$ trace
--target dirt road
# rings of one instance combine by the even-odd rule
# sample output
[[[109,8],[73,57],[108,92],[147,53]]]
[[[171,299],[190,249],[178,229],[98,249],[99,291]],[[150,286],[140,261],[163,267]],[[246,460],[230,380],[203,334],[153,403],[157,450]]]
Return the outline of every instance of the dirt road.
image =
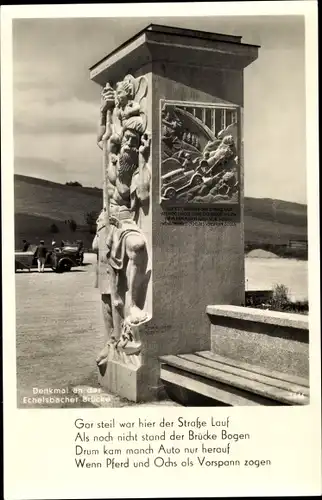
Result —
[[[16,273],[16,323],[18,406],[26,408],[27,403],[23,404],[23,397],[41,396],[40,391],[44,389],[69,390],[73,387],[81,385],[98,387],[95,362],[96,355],[103,344],[103,330],[98,289],[94,288],[95,268],[93,264],[96,256],[87,254],[84,266],[63,274],[58,274],[47,268],[42,275],[35,270],[30,273],[26,271]],[[28,407],[42,407],[47,405],[28,403]]]

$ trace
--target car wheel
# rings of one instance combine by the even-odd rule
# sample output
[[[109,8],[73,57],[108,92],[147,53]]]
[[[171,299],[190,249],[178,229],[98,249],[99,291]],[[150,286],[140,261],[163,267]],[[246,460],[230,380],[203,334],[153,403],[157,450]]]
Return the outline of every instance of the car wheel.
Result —
[[[57,271],[62,273],[65,272],[69,272],[71,269],[71,263],[67,261],[61,261],[63,262],[59,263]]]
[[[176,197],[176,190],[173,188],[169,188],[165,190],[164,197],[168,199],[172,199]]]
[[[192,184],[194,186],[201,185],[203,181],[202,176],[198,174],[193,177],[191,185]]]

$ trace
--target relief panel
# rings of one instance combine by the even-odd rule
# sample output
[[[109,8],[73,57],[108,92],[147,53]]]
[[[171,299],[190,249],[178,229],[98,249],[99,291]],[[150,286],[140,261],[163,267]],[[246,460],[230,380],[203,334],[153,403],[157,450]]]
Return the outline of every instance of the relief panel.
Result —
[[[234,204],[239,202],[240,179],[239,152],[239,120],[239,108],[231,105],[217,105],[162,100],[160,104],[161,137],[160,180],[160,201],[162,205],[171,207],[191,205],[195,206],[202,205]]]

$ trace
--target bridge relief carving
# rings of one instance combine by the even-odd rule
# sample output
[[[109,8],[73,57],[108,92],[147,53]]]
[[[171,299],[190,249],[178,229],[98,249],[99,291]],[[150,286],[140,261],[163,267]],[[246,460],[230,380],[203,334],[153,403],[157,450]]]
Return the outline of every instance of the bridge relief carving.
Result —
[[[194,204],[238,203],[239,199],[239,182],[240,170],[239,166],[238,139],[239,134],[238,111],[236,107],[227,107],[215,105],[201,105],[197,103],[173,103],[161,100],[161,151],[160,174],[160,201],[167,206]]]

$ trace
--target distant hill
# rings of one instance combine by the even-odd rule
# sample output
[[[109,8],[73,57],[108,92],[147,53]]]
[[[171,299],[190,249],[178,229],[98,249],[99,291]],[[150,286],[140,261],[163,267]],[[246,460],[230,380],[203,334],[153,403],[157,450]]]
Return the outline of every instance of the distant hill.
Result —
[[[35,242],[42,238],[49,240],[53,237],[58,241],[62,239],[83,239],[86,246],[90,246],[93,236],[89,233],[85,218],[87,212],[100,212],[102,204],[102,190],[98,188],[70,186],[46,180],[15,174],[14,179],[15,203],[15,227],[16,247],[21,246],[20,242],[24,237],[30,241]],[[246,197],[244,210],[245,218],[245,241],[260,246],[264,243],[279,245],[287,244],[289,240],[307,240],[307,205],[272,199]],[[78,227],[75,233],[70,230],[69,225],[64,221],[75,220]],[[56,225],[59,232],[55,234],[51,233],[50,228],[52,224]]]
[[[102,206],[102,189],[70,186],[46,180],[20,175],[14,175],[15,208],[15,227],[16,249],[21,245],[20,241],[24,238],[31,242],[36,242],[43,238],[48,241],[53,238],[57,241],[83,239],[85,246],[90,246],[94,236],[89,233],[85,218],[87,212],[99,212]],[[67,220],[74,220],[78,228],[74,234],[70,229]],[[58,227],[58,233],[52,233],[50,229],[53,223]]]
[[[245,242],[265,242],[275,244],[285,244],[292,240],[307,240],[307,206],[302,204],[279,200],[264,198],[253,198],[245,197],[244,215],[245,219]]]

